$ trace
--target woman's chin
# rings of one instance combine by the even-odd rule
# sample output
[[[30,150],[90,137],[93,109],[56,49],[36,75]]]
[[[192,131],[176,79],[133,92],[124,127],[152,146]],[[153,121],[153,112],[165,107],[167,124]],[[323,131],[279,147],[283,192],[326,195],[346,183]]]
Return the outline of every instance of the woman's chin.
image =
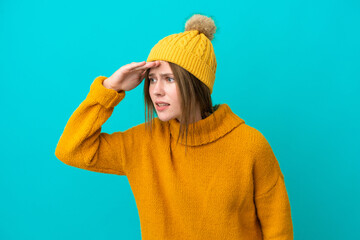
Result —
[[[158,116],[159,119],[164,122],[171,120],[172,119],[168,117],[164,117]]]
[[[175,117],[169,116],[165,116],[161,114],[158,114],[159,121],[160,120],[164,122],[169,121],[173,119],[177,119]]]

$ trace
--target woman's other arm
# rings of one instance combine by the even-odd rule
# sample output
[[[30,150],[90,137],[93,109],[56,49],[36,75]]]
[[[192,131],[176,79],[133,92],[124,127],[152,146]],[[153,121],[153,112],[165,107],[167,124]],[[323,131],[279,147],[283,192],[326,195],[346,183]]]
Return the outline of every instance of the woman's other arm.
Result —
[[[270,239],[275,240],[289,240],[293,239],[293,229],[290,204],[282,172],[281,172],[279,164],[272,150],[270,145],[264,136],[260,132],[258,140],[255,163],[254,166],[254,179],[255,195],[254,199],[257,211],[257,215],[261,225],[264,240]]]

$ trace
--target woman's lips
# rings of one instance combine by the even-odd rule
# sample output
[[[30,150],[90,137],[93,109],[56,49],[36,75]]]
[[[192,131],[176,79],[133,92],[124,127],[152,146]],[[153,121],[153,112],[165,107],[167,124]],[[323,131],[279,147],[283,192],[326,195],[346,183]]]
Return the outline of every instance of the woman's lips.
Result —
[[[158,111],[162,111],[168,108],[170,105],[160,106],[157,104],[155,104],[155,106]]]

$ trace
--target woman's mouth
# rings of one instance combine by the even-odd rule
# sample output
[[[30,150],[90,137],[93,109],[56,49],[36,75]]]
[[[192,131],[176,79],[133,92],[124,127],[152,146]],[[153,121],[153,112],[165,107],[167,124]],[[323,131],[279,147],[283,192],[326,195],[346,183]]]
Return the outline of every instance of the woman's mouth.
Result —
[[[170,106],[170,104],[162,103],[156,103],[155,106],[156,106],[156,110],[161,111],[165,110],[166,109]]]

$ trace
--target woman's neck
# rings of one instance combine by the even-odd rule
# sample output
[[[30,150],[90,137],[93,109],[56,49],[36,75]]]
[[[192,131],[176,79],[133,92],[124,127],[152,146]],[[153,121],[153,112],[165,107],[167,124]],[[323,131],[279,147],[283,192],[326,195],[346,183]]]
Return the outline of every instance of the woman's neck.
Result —
[[[194,121],[190,121],[189,124],[196,122],[197,122],[203,119],[201,114],[201,110],[199,106],[196,107],[195,119]],[[176,119],[179,123],[181,122],[177,117]],[[192,120],[191,116],[190,119],[191,120]]]

